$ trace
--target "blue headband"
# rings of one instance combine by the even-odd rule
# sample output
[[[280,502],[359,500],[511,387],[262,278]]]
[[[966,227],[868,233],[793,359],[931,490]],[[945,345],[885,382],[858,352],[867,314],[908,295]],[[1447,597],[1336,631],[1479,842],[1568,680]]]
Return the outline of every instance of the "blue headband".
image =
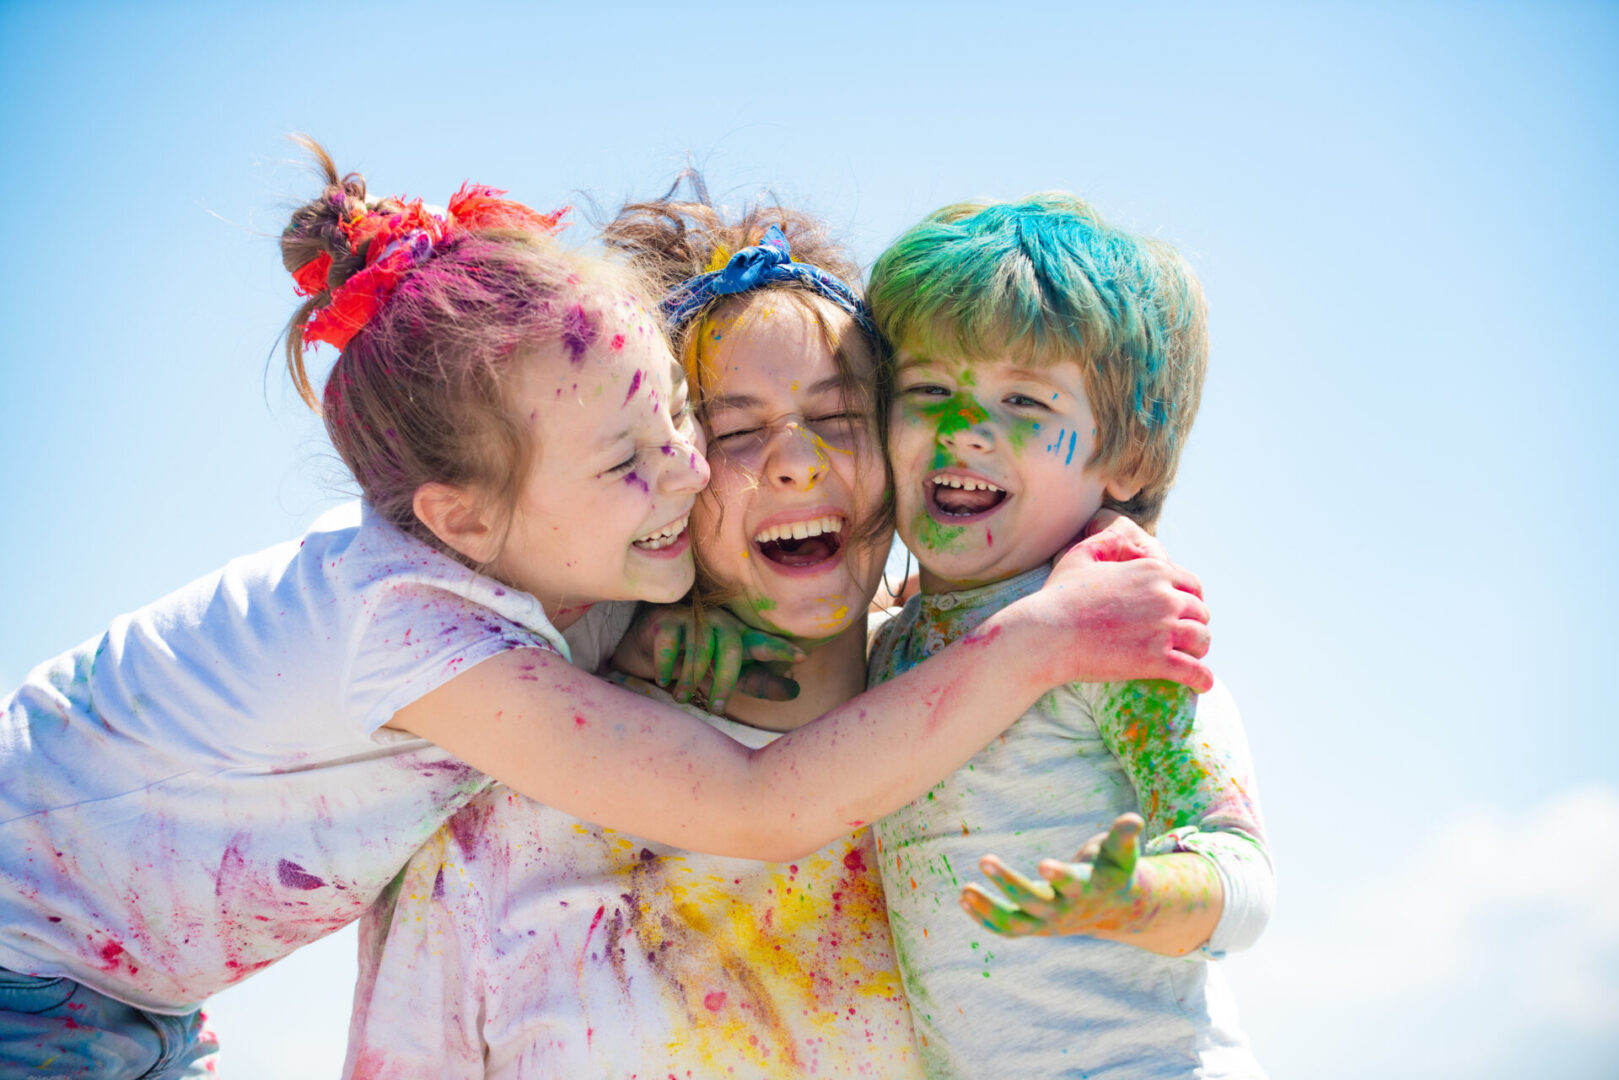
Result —
[[[796,282],[804,285],[850,314],[865,332],[875,340],[878,334],[867,307],[844,282],[817,267],[792,261],[788,243],[781,229],[772,224],[759,245],[738,250],[723,269],[689,278],[670,290],[660,308],[673,326],[678,327],[719,296],[732,295],[782,282]]]

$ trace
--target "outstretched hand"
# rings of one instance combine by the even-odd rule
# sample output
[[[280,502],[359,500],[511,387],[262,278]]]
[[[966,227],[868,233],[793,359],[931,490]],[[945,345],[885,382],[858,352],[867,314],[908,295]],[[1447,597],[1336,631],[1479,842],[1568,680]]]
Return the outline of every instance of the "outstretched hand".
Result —
[[[1048,858],[1037,867],[1042,881],[1032,881],[993,855],[985,855],[979,867],[1005,897],[995,897],[976,884],[965,887],[960,898],[962,909],[988,929],[1009,937],[1090,934],[1102,931],[1131,931],[1143,918],[1136,871],[1144,822],[1137,813],[1120,814],[1108,832],[1094,836],[1082,846],[1071,864]]]
[[[613,664],[627,673],[651,680],[670,691],[675,700],[685,704],[700,694],[712,713],[723,714],[727,700],[736,692],[767,700],[790,700],[798,695],[798,685],[787,674],[792,664],[805,658],[803,653],[794,643],[748,626],[723,609],[706,610],[700,625],[689,607],[652,607],[642,612],[614,655]]]

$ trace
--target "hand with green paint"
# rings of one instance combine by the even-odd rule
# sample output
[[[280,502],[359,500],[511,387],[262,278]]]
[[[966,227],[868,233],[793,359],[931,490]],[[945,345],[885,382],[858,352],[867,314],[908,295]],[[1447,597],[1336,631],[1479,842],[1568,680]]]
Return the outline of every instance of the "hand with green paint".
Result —
[[[671,691],[677,702],[686,703],[698,696],[715,715],[723,715],[726,701],[737,691],[763,700],[782,701],[795,699],[800,687],[787,675],[792,664],[803,660],[805,655],[794,643],[746,625],[724,609],[705,609],[700,620],[689,606],[646,606],[637,616],[636,621],[622,641],[611,662],[619,670],[654,682]]]
[[[1091,837],[1070,863],[1048,858],[1037,867],[1041,881],[1032,881],[991,854],[980,860],[980,868],[1006,898],[995,897],[976,884],[965,887],[959,900],[964,911],[990,931],[1011,937],[1083,934],[1136,946],[1161,955],[1182,956],[1204,944],[1213,932],[1223,906],[1222,887],[1212,862],[1193,851],[1150,856],[1140,855],[1140,838],[1145,826],[1140,814],[1121,813],[1108,832]]]

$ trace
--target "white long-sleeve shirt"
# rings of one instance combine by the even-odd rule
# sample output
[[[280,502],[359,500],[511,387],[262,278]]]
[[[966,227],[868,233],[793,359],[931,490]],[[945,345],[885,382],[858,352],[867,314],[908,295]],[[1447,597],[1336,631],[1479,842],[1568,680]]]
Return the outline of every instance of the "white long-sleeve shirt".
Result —
[[[924,796],[876,824],[878,853],[906,990],[930,1077],[1040,1076],[1116,1080],[1176,1077],[1222,1078],[1263,1076],[1237,1023],[1234,1003],[1211,957],[1252,943],[1269,917],[1274,886],[1247,746],[1234,704],[1222,685],[1200,698],[1159,683],[1075,684],[1054,690],[967,764]],[[978,859],[991,852],[1030,876],[1043,858],[1071,859],[1079,846],[1125,811],[1140,811],[1148,821],[1146,855],[1191,850],[1210,858],[1225,889],[1222,918],[1204,951],[1189,958],[1166,958],[1129,945],[1086,936],[1003,938],[980,927],[957,904],[962,886],[979,880]],[[973,590],[917,597],[879,631],[869,670],[873,685],[899,674],[978,627],[988,616],[1042,586],[1050,567]]]

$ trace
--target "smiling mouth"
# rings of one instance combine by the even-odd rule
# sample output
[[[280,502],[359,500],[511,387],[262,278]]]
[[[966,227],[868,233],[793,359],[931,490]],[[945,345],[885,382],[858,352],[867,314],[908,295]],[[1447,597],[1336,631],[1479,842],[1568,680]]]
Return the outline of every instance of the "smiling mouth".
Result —
[[[844,544],[842,533],[844,521],[841,517],[829,515],[817,519],[763,528],[753,536],[753,546],[762,558],[777,565],[796,568],[813,566],[836,557]]]
[[[689,515],[671,524],[660,531],[632,541],[633,546],[648,551],[656,551],[667,547],[677,542],[685,532],[689,519]]]
[[[987,513],[999,507],[1009,496],[1006,491],[987,481],[951,474],[935,474],[926,485],[928,502],[936,517],[945,520],[953,518],[970,518]]]

